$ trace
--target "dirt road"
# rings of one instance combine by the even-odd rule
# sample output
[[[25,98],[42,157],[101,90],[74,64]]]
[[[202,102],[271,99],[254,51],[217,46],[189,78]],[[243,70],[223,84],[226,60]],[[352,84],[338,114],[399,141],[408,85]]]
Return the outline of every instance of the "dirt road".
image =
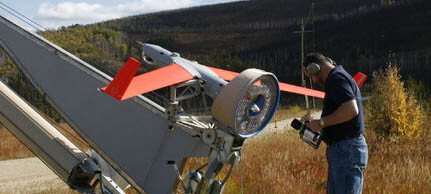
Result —
[[[37,158],[27,158],[25,159],[21,159],[0,161],[0,194],[12,194],[43,193],[58,193],[55,191],[67,191],[68,186],[52,171],[42,162]]]
[[[268,124],[262,132],[262,134],[261,134],[260,134],[256,137],[262,136],[263,133],[264,135],[266,135],[273,134],[279,132],[281,132],[290,128],[290,124],[294,118],[290,118],[292,119],[281,120],[283,121],[272,122]],[[321,114],[321,111],[318,111],[311,114],[312,118],[317,119],[319,119]]]

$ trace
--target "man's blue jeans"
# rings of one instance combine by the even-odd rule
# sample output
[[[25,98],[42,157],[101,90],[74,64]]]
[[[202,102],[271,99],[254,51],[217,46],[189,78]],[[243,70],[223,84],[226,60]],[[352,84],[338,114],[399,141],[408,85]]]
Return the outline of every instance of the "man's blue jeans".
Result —
[[[361,194],[363,185],[363,172],[367,165],[368,155],[368,148],[364,137],[362,135],[359,137],[341,141],[331,145],[328,145],[326,152],[328,163],[328,173],[327,194]]]

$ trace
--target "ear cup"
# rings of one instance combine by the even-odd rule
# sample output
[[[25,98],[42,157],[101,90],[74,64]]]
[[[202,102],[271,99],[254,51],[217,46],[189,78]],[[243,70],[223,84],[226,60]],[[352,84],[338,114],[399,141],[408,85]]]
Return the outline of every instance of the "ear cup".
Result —
[[[319,74],[320,70],[320,66],[316,63],[310,63],[306,68],[306,69],[310,74],[315,75]]]

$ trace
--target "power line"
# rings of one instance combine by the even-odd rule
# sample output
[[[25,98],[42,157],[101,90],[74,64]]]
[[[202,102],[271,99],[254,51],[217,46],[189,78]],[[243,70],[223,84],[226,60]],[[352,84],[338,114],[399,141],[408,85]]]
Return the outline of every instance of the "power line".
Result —
[[[31,19],[22,14],[14,9],[8,6],[2,2],[0,2],[1,6],[0,7],[2,9],[10,14],[15,17],[39,31],[48,30],[48,29]],[[34,26],[36,25],[39,26],[39,27]],[[27,19],[28,21],[24,20]],[[42,28],[43,30],[39,29]],[[4,8],[5,6],[7,8]],[[4,7],[2,7],[3,5]],[[34,23],[35,25],[33,25]],[[9,11],[10,10],[12,11]],[[15,13],[12,13],[13,12]],[[24,18],[26,19],[23,19]],[[31,22],[28,22],[29,21]]]

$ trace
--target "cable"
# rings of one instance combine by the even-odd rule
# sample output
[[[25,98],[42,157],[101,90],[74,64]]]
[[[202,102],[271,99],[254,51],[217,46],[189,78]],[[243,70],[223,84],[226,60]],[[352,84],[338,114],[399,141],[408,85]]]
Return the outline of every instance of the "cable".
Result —
[[[34,24],[35,24],[40,27],[44,29],[45,30],[49,30],[35,21],[27,17],[14,9],[8,6],[2,2],[0,2],[0,4],[1,4],[14,12],[23,17]],[[15,17],[17,17],[16,15]]]
[[[240,180],[241,188],[241,194],[245,193],[244,192],[244,185],[243,187],[244,183],[243,185],[242,171],[241,167],[242,159],[242,150],[239,150],[239,154],[240,160],[238,165],[239,165]]]
[[[29,25],[37,30],[41,30],[40,29],[29,23],[23,20],[18,16],[13,13],[2,7],[0,7],[2,9],[7,12],[13,16],[14,16],[19,19],[25,23]]]
[[[236,179],[234,175],[230,175],[232,176],[230,178],[239,186],[243,185],[242,184],[242,180],[241,182]],[[242,187],[241,186],[242,190],[241,189],[242,193],[242,194],[244,193],[247,194],[251,194],[249,192]],[[228,171],[229,170],[225,169],[225,173],[228,173]]]
[[[48,30],[48,29],[41,25],[29,18],[19,12],[8,6],[2,2],[0,2],[0,4],[4,6],[4,7],[1,7],[0,5],[0,8],[7,12],[13,16],[17,18],[25,23],[29,25],[37,30],[43,31],[44,30]],[[23,17],[29,21],[32,22],[31,23],[30,23],[21,18]],[[5,7],[9,9],[13,11],[14,13],[4,8]],[[40,27],[37,27],[33,25],[34,24],[38,26]],[[43,30],[39,29],[42,28]],[[19,15],[16,15],[17,14]]]
[[[100,173],[99,175],[100,183],[99,182],[100,186],[99,184],[100,188],[101,194],[105,194],[104,186],[103,185],[103,181],[102,183],[103,179],[103,176],[101,172]]]

